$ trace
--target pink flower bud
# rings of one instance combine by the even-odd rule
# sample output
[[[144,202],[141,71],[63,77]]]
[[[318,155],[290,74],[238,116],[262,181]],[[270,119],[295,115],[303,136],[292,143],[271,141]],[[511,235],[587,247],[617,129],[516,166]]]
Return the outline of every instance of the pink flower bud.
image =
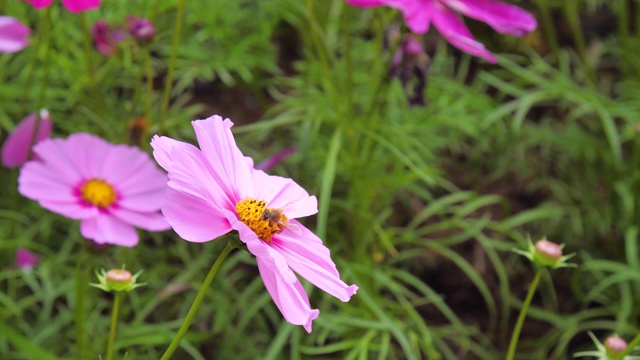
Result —
[[[18,248],[16,251],[16,259],[15,259],[17,267],[24,270],[29,271],[38,263],[38,256],[27,250],[23,248]]]
[[[106,272],[106,277],[107,283],[112,284],[119,284],[117,285],[129,284],[132,280],[132,275],[129,271],[121,269],[113,269]]]
[[[545,239],[536,242],[535,247],[537,253],[541,256],[547,259],[552,260],[559,260],[562,256],[562,249],[559,245],[549,241]]]
[[[156,34],[156,30],[154,24],[150,20],[143,18],[138,18],[134,16],[128,16],[129,27],[128,29],[129,33],[136,41],[141,42],[147,42],[151,40]]]
[[[611,355],[616,355],[621,353],[627,348],[627,344],[624,339],[616,335],[611,336],[607,337],[604,344],[608,354]]]
[[[10,53],[19,51],[26,47],[29,43],[28,37],[30,36],[31,32],[30,28],[26,26],[17,19],[9,16],[0,16],[0,54],[5,53]]]
[[[37,117],[36,113],[31,113],[17,125],[13,132],[9,136],[3,145],[1,152],[2,164],[7,168],[21,167],[28,159],[33,135],[36,130]],[[52,126],[51,118],[47,110],[40,110],[40,119],[35,140],[33,145],[41,141],[50,137]]]

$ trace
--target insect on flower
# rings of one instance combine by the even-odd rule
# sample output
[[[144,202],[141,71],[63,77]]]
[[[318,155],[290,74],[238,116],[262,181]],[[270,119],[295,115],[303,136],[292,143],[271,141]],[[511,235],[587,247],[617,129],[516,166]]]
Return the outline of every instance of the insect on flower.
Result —
[[[272,208],[268,207],[264,209],[262,216],[262,221],[268,221],[270,227],[277,226],[278,229],[274,230],[273,233],[282,233],[285,228],[291,231],[295,234],[299,235],[303,234],[299,226],[295,224],[289,222],[288,217],[284,213],[287,207],[289,207],[293,202],[279,208]]]

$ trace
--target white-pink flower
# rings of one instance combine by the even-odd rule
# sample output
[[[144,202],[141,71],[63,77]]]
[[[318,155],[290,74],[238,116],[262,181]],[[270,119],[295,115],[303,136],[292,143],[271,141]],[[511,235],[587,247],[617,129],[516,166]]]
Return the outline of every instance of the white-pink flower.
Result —
[[[52,123],[48,110],[42,109],[39,114],[31,113],[19,123],[2,145],[1,156],[2,165],[9,168],[19,167],[23,165],[28,159],[31,146],[45,139],[49,138],[52,130]],[[39,122],[37,118],[38,114],[41,117]]]
[[[0,54],[5,53],[10,53],[19,51],[29,45],[29,37],[31,33],[31,29],[15,18],[8,16],[0,16]]]
[[[516,6],[492,0],[345,0],[350,4],[360,7],[388,6],[400,10],[403,14],[407,25],[412,32],[422,35],[428,31],[432,22],[444,38],[452,45],[469,54],[483,58],[492,63],[497,61],[494,55],[486,49],[484,45],[475,40],[473,36],[465,25],[455,12],[486,23],[499,33],[522,36],[534,30],[538,26],[535,18],[528,12]]]
[[[357,285],[348,285],[343,282],[330,256],[330,251],[317,236],[294,219],[317,213],[317,200],[291,179],[268,175],[263,171],[254,169],[252,159],[244,156],[238,148],[231,132],[232,122],[217,115],[204,120],[193,121],[193,125],[200,148],[165,137],[154,136],[151,144],[154,149],[154,156],[160,165],[168,171],[169,179],[166,203],[161,210],[173,228],[183,239],[194,242],[210,241],[233,230],[238,231],[241,239],[256,257],[259,270],[266,287],[280,311],[288,322],[302,326],[311,333],[312,322],[319,315],[319,310],[311,309],[308,297],[294,271],[321,289],[346,303],[357,290]]]
[[[22,167],[19,178],[19,192],[23,195],[39,202],[42,207],[70,218],[81,220],[80,229],[81,235],[100,244],[111,244],[130,247],[138,244],[138,235],[134,226],[147,230],[156,231],[166,230],[170,227],[159,211],[164,200],[167,178],[156,166],[148,154],[135,147],[124,145],[114,145],[94,135],[86,133],[71,134],[67,139],[48,139],[41,142],[33,148],[38,160],[29,161]]]

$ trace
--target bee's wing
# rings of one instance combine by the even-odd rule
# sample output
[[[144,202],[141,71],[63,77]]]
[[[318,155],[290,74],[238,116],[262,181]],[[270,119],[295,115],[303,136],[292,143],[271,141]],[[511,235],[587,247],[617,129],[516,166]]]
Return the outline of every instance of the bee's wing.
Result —
[[[297,235],[302,235],[302,232],[300,227],[296,224],[292,223],[288,223],[285,227],[292,232]]]

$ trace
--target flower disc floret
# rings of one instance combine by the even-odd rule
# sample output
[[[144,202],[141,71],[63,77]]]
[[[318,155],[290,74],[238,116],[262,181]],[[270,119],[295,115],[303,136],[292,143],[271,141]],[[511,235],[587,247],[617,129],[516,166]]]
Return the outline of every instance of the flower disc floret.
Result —
[[[101,179],[90,179],[81,187],[81,196],[83,200],[92,205],[102,208],[107,208],[115,202],[117,197],[114,188],[107,182]]]
[[[270,242],[272,239],[274,234],[281,231],[277,224],[271,224],[269,220],[264,220],[263,214],[266,207],[266,202],[263,200],[258,200],[254,198],[250,198],[241,201],[236,205],[236,209],[239,219],[252,230],[253,230],[260,239],[266,242]]]

